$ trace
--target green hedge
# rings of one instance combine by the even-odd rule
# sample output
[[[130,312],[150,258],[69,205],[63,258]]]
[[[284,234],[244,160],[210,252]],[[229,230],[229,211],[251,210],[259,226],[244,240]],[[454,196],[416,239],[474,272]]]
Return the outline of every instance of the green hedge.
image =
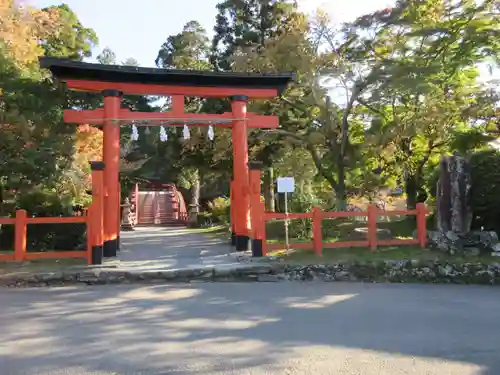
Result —
[[[471,168],[472,190],[472,198],[473,220],[472,227],[479,230],[482,226],[486,230],[491,230],[500,231],[500,153],[496,150],[486,150],[474,153],[470,158]]]

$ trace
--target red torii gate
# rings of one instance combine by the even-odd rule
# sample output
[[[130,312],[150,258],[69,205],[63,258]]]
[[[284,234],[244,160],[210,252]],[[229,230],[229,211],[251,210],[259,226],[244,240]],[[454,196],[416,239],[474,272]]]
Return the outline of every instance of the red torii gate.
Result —
[[[54,77],[66,83],[66,87],[72,90],[103,93],[104,99],[104,108],[93,110],[64,110],[64,120],[69,123],[102,125],[103,137],[104,190],[105,194],[103,215],[104,231],[103,253],[105,257],[115,256],[119,245],[119,222],[120,194],[119,177],[120,141],[120,125],[143,121],[149,126],[157,125],[184,126],[211,125],[232,128],[233,155],[234,195],[232,199],[236,248],[239,252],[249,249],[251,229],[249,176],[248,163],[248,128],[263,128],[272,129],[278,127],[278,119],[274,116],[263,116],[247,112],[247,103],[249,99],[264,99],[278,96],[294,78],[293,73],[273,74],[223,73],[143,68],[96,64],[56,58],[43,57],[39,59],[41,67],[49,69]],[[140,95],[163,95],[172,97],[172,110],[166,113],[150,112],[135,112],[121,108],[121,98],[123,94]],[[232,113],[219,114],[187,114],[184,108],[185,96],[231,98]]]

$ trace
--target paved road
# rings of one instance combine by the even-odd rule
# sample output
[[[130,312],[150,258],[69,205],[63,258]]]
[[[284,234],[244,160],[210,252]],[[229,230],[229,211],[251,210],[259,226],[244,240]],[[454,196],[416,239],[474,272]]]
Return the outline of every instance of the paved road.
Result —
[[[396,374],[429,375],[500,374],[500,290],[492,287],[457,286],[375,285],[333,283],[284,283],[211,284],[136,286],[101,286],[82,288],[0,290],[0,374],[5,375],[100,375],[234,374],[279,375],[329,374],[392,375]]]

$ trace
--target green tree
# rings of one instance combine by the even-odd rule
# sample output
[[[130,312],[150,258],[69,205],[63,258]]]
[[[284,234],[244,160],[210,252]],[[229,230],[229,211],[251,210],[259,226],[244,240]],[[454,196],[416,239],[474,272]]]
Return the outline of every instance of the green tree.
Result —
[[[450,151],[456,133],[465,134],[469,127],[481,121],[483,127],[488,127],[494,113],[495,100],[488,96],[477,81],[478,72],[475,65],[487,57],[498,59],[500,48],[498,41],[500,26],[498,12],[493,1],[485,1],[478,5],[475,1],[399,1],[395,8],[383,10],[361,17],[344,30],[349,39],[345,49],[350,61],[365,69],[370,66],[379,66],[373,89],[359,98],[358,102],[365,107],[371,118],[371,135],[367,140],[383,148],[379,152],[385,170],[394,172],[395,168],[405,183],[408,207],[413,208],[417,202],[425,200],[427,195],[424,186],[424,169],[433,167],[439,155]]]
[[[54,31],[53,19],[43,12],[30,8],[21,8],[11,0],[5,8],[0,8],[1,31],[0,39],[0,127],[2,134],[0,141],[0,152],[3,156],[0,165],[0,179],[2,186],[2,191],[6,190],[13,194],[12,198],[16,199],[41,185],[56,189],[65,169],[70,166],[73,149],[73,134],[72,127],[62,123],[62,107],[65,101],[65,97],[60,89],[53,86],[46,72],[39,69],[37,58],[44,53],[39,43]],[[6,196],[2,193],[2,201]]]
[[[303,14],[298,11],[296,1],[275,0],[263,1],[250,0],[240,1],[226,0],[217,5],[218,14],[216,18],[215,33],[212,44],[211,62],[217,70],[250,71],[265,73],[281,71],[296,71],[297,63],[303,60],[297,58],[296,53],[301,53],[301,45],[307,32],[307,24]],[[273,139],[267,138],[267,132],[257,131],[250,132],[249,141],[250,157],[263,162],[266,170],[264,177],[264,194],[266,198],[267,210],[274,211],[274,199],[273,182],[274,176],[273,165],[282,155],[288,144],[279,138]],[[295,112],[294,108],[274,100],[250,104],[250,109],[259,113],[279,116],[281,125],[286,127],[289,115]],[[279,48],[280,56],[271,63],[267,58],[267,50]]]
[[[46,39],[42,40],[42,45],[46,56],[62,57],[77,60],[83,60],[83,58],[91,56],[93,47],[98,44],[98,39],[94,30],[83,26],[76,15],[67,4],[62,4],[57,6],[53,6],[42,9],[42,11],[49,14],[53,13],[57,14],[57,24],[55,29]]]
[[[97,57],[97,61],[101,64],[108,65],[115,65],[117,61],[115,52],[109,47],[105,47]]]
[[[297,1],[279,0],[225,0],[216,5],[218,13],[216,17],[216,24],[214,28],[215,33],[212,43],[212,52],[211,61],[215,68],[219,70],[231,70],[232,59],[238,50],[246,48],[258,48],[263,46],[268,40],[273,38],[276,34],[281,25],[286,24],[290,15],[296,11],[297,5]]]
[[[140,65],[138,61],[134,58],[130,57],[131,58],[127,58],[121,65],[126,66],[131,66],[138,67]]]
[[[185,25],[180,33],[169,36],[160,48],[155,62],[157,66],[168,69],[182,69],[205,70],[212,70],[208,60],[210,49],[210,40],[207,35],[206,30],[196,21],[190,21]]]
[[[213,184],[217,180],[221,180],[219,171],[225,169],[230,155],[227,151],[230,149],[229,133],[216,128],[216,136],[213,142],[207,140],[207,129],[202,127],[195,127],[190,129],[191,137],[189,141],[181,141],[180,128],[172,131],[175,135],[167,144],[170,153],[178,155],[177,160],[171,166],[171,175],[175,174],[177,180],[180,185],[190,190],[191,204],[198,204],[201,191],[201,181],[204,180],[206,185],[220,187],[220,184]],[[189,21],[180,33],[169,36],[159,50],[156,63],[159,67],[171,69],[212,70],[212,66],[209,61],[210,41],[205,31],[197,21]],[[219,113],[225,109],[222,101],[212,99],[185,98],[185,112],[190,113]],[[170,101],[166,102],[165,110],[170,109]],[[227,175],[224,179],[229,179]]]
[[[280,128],[272,134],[309,151],[317,171],[330,185],[335,195],[337,209],[345,208],[349,184],[357,181],[353,178],[365,175],[361,170],[365,168],[363,123],[359,118],[358,100],[373,84],[378,73],[377,66],[360,75],[348,59],[343,47],[338,41],[342,41],[343,34],[333,32],[328,17],[320,12],[315,19],[307,20],[304,15],[296,14],[295,21],[284,25],[283,31],[278,33],[279,37],[269,41],[260,52],[251,51],[245,55],[246,69],[270,70],[280,67],[298,72],[297,82],[284,95],[281,102],[273,102],[276,107],[281,106]],[[331,89],[340,89],[345,93],[345,103],[334,101],[330,98]],[[329,87],[330,81],[334,81],[337,86]]]

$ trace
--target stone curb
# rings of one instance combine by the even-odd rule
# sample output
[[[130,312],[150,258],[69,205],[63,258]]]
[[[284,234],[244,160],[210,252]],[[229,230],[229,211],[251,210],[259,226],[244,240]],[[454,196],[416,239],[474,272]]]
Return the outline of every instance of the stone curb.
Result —
[[[275,274],[283,271],[284,266],[260,264],[244,264],[240,265],[221,265],[204,267],[173,269],[147,270],[142,271],[113,269],[77,269],[58,272],[27,274],[10,274],[0,276],[0,287],[28,287],[57,286],[81,284],[88,285],[119,284],[144,283],[191,282],[230,281],[257,281],[259,275],[266,275]]]
[[[347,281],[393,283],[438,283],[500,285],[500,263],[489,264],[475,263],[452,264],[443,262],[425,262],[413,260],[385,261],[374,263],[341,262],[333,265],[296,265],[280,263],[233,264],[191,268],[137,271],[114,269],[77,269],[59,272],[32,274],[14,274],[0,276],[0,286],[9,287],[32,287],[74,285],[127,284],[137,283],[154,284],[181,282],[197,283],[204,282],[256,282],[273,282],[285,280],[296,281]]]

